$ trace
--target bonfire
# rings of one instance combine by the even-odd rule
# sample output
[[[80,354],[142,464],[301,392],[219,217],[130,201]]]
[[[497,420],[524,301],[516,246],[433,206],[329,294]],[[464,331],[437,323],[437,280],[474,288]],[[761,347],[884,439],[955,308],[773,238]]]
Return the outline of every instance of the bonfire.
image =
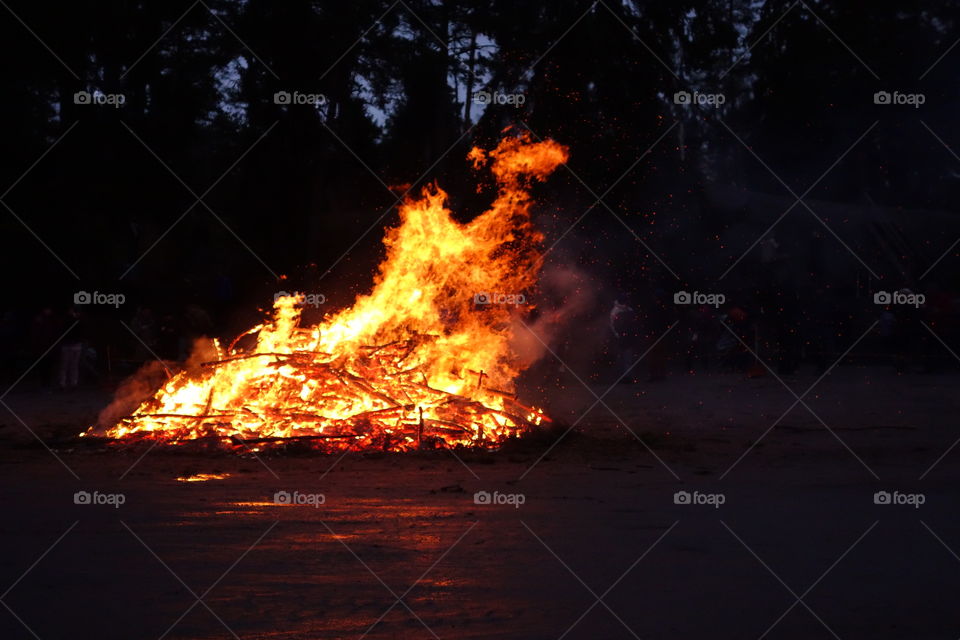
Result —
[[[302,299],[294,295],[277,297],[271,319],[250,329],[225,348],[213,340],[216,358],[177,373],[127,417],[103,430],[92,428],[86,432],[124,441],[149,440],[175,444],[202,441],[261,448],[271,443],[304,440],[323,450],[365,449],[402,450],[454,446],[493,447],[546,421],[544,411],[521,403],[514,388],[517,377],[528,364],[515,354],[512,344],[533,306],[530,302],[542,261],[542,236],[531,223],[530,184],[543,180],[568,157],[566,148],[553,141],[534,142],[528,136],[508,136],[491,152],[473,148],[467,156],[476,169],[489,168],[497,184],[497,197],[488,210],[466,223],[457,222],[446,207],[447,194],[434,184],[400,206],[400,223],[385,234],[386,255],[369,293],[358,296],[353,305],[305,327],[301,320]]]

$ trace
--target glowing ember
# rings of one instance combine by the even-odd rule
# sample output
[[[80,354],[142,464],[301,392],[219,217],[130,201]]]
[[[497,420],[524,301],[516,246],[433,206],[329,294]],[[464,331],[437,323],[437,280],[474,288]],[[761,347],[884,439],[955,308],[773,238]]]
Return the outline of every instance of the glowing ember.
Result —
[[[490,153],[474,148],[468,156],[477,168],[488,164],[498,184],[498,196],[489,209],[465,225],[454,221],[445,206],[446,194],[437,186],[425,188],[420,198],[406,201],[400,208],[400,224],[385,234],[386,255],[370,293],[358,297],[352,307],[328,316],[316,326],[301,326],[298,299],[284,296],[276,301],[272,321],[256,326],[240,337],[255,336],[255,346],[243,350],[235,343],[226,349],[215,343],[217,358],[196,370],[179,372],[131,415],[106,431],[106,437],[156,439],[177,444],[206,437],[231,444],[305,438],[324,449],[369,448],[404,450],[425,446],[490,446],[538,425],[545,417],[541,410],[522,405],[514,395],[514,380],[526,366],[511,348],[514,332],[531,305],[503,304],[522,300],[536,283],[541,261],[542,236],[531,226],[529,184],[544,179],[567,158],[567,149],[552,141],[534,142],[524,136],[506,138]]]
[[[226,473],[219,474],[215,473],[199,473],[188,476],[181,476],[176,478],[176,481],[181,482],[204,482],[212,480],[221,480],[230,477],[230,474]]]

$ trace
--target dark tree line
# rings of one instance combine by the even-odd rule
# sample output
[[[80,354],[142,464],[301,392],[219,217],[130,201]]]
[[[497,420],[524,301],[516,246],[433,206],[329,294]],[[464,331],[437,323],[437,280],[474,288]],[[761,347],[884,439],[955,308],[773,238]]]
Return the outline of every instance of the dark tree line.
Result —
[[[323,290],[337,303],[365,284],[379,254],[380,228],[395,221],[394,212],[378,220],[405,190],[437,178],[466,217],[483,205],[463,157],[472,144],[493,145],[508,125],[571,145],[570,171],[557,176],[543,191],[546,229],[560,233],[593,206],[559,252],[628,281],[665,268],[629,235],[624,223],[686,277],[716,275],[739,253],[717,241],[739,216],[736,207],[715,209],[714,185],[784,196],[784,188],[741,141],[800,194],[876,121],[880,121],[810,194],[821,200],[892,208],[954,210],[960,163],[940,142],[960,145],[960,131],[955,123],[958,2],[922,3],[890,8],[864,2],[844,3],[734,0],[657,2],[553,2],[408,0],[403,3],[288,0],[139,1],[59,3],[11,2],[0,23],[6,87],[0,109],[7,145],[0,162],[9,210],[0,215],[11,291],[6,306],[47,304],[48,297],[84,288],[119,289],[155,299],[206,296],[219,288],[228,300],[245,303],[277,288],[277,274],[308,287],[324,276]],[[925,94],[922,107],[873,104],[873,93],[883,90]],[[674,104],[675,92],[723,93],[723,105],[699,107]],[[478,91],[523,94],[523,105],[475,105],[469,96]],[[74,104],[77,91],[124,95],[123,106]],[[276,92],[323,94],[321,105],[276,104]],[[42,155],[43,159],[19,182],[14,182]]]

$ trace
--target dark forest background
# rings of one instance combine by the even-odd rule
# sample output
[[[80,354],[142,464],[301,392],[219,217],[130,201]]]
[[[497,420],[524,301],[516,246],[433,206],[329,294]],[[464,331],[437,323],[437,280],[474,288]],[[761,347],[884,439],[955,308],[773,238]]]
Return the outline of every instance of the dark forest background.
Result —
[[[780,0],[550,2],[405,0],[401,2],[281,0],[45,2],[11,1],[0,12],[0,43],[6,63],[0,119],[5,125],[0,220],[5,266],[5,336],[16,336],[43,306],[65,308],[77,290],[125,293],[129,302],[116,313],[129,322],[143,305],[177,316],[188,303],[205,308],[218,332],[243,328],[280,288],[323,292],[330,305],[341,305],[367,286],[379,257],[383,227],[396,222],[395,200],[408,189],[436,179],[451,195],[453,208],[466,219],[489,198],[463,158],[472,145],[493,146],[508,126],[570,145],[571,162],[538,191],[548,244],[563,236],[549,259],[584,274],[578,286],[593,288],[598,316],[618,297],[662,309],[675,289],[723,291],[729,299],[753,295],[772,271],[793,296],[841,306],[881,288],[957,289],[957,199],[960,183],[957,71],[960,3],[791,2]],[[815,183],[805,200],[819,217],[796,205],[776,228],[775,265],[758,245],[738,260],[789,207]],[[721,107],[675,104],[676,91],[724,94]],[[477,91],[524,95],[523,105],[477,105],[469,97]],[[877,91],[924,94],[922,106],[874,104]],[[123,106],[74,104],[79,91],[124,95]],[[275,103],[277,91],[324,95],[320,106]]]

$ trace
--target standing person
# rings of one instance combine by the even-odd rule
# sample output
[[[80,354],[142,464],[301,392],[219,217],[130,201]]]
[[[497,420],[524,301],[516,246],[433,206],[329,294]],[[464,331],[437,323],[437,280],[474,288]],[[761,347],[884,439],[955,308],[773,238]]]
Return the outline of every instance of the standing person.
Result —
[[[0,379],[5,383],[9,380],[14,379],[21,341],[18,334],[19,330],[17,314],[9,310],[3,312],[0,322]]]
[[[176,317],[171,313],[164,313],[160,319],[158,330],[157,354],[164,360],[174,360],[178,358],[180,345],[179,331],[179,327]]]
[[[774,316],[776,325],[775,330],[777,348],[776,357],[778,375],[791,375],[795,373],[800,364],[802,343],[800,318],[801,312],[799,301],[796,295],[791,293],[785,293],[779,296],[779,306],[776,310]]]
[[[58,377],[59,386],[61,390],[75,389],[79,385],[80,365],[87,338],[87,321],[83,314],[74,306],[68,312],[67,321],[74,324],[61,343]]]
[[[705,305],[700,305],[691,309],[683,320],[685,361],[684,366],[687,373],[693,374],[699,368],[705,371],[709,370],[711,357],[710,348],[715,342],[711,340],[711,336],[715,334],[718,320],[712,307]]]
[[[749,344],[754,328],[746,311],[735,306],[720,315],[720,322],[728,327],[729,331],[725,329],[720,333],[715,348],[721,369],[747,373],[748,377],[755,377],[760,374],[751,369],[751,363],[754,363],[754,358],[742,344]]]
[[[895,367],[899,367],[898,361],[897,327],[897,320],[889,305],[882,308],[878,321],[879,333],[883,347],[885,352],[885,356],[889,355],[893,362]]]
[[[926,303],[922,314],[924,322],[949,344],[952,340],[952,336],[941,334],[944,330],[957,326],[953,321],[954,315],[954,298],[936,282],[930,282],[926,288]],[[924,371],[928,373],[938,373],[942,367],[942,349],[926,330],[920,333],[922,347],[921,356],[924,363]]]
[[[656,279],[652,292],[650,303],[644,307],[644,329],[642,333],[642,342],[646,349],[647,382],[655,382],[665,380],[667,373],[669,360],[671,355],[667,340],[663,339],[665,334],[677,318],[677,308],[674,302],[674,293],[670,291],[672,282],[667,275],[661,273]]]
[[[921,341],[920,328],[920,321],[922,314],[926,311],[925,307],[917,307],[907,304],[897,306],[896,320],[893,326],[894,346],[895,350],[894,363],[898,374],[909,373],[911,364],[919,361],[919,350]],[[902,288],[897,293],[902,296],[910,296],[914,293],[909,288]]]
[[[213,323],[207,311],[196,302],[191,302],[184,308],[182,316],[182,330],[180,338],[180,352],[178,358],[184,361],[193,353],[195,343],[198,339],[210,336],[213,328]]]
[[[31,362],[36,362],[36,368],[41,386],[46,388],[55,384],[56,365],[56,351],[52,349],[64,328],[52,307],[44,307],[32,320],[29,328],[28,341],[28,357]]]
[[[142,305],[137,307],[132,323],[131,329],[139,339],[135,347],[135,355],[138,360],[146,361],[154,358],[154,354],[157,346],[158,338],[157,324],[153,310],[149,306]]]
[[[635,310],[629,304],[618,299],[614,303],[609,315],[609,324],[615,340],[616,357],[615,362],[617,379],[621,376],[633,365],[637,358],[636,347],[639,333],[638,318]],[[632,381],[633,377],[628,375],[628,381]]]
[[[816,374],[820,376],[826,372],[834,357],[834,335],[836,331],[835,320],[831,311],[833,307],[825,289],[821,287],[817,287],[812,298],[804,306],[806,313],[806,326],[804,344],[807,348],[809,355],[816,367]]]

